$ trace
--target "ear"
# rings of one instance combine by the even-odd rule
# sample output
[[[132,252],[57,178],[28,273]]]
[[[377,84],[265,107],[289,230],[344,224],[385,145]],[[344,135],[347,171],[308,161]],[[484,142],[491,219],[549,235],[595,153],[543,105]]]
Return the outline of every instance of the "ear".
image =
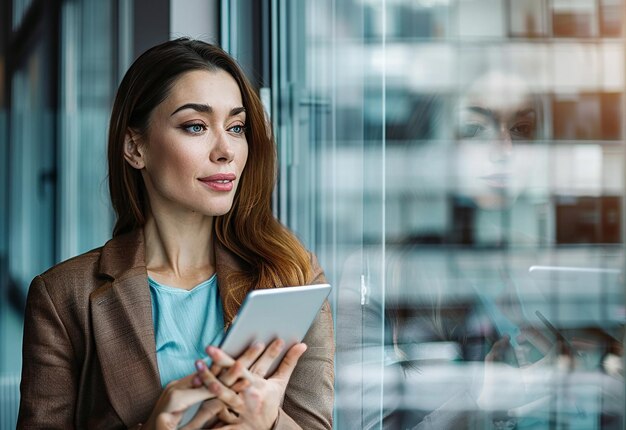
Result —
[[[142,148],[139,141],[140,139],[137,133],[133,132],[132,130],[128,129],[125,135],[124,140],[124,147],[123,152],[125,160],[130,164],[130,166],[136,169],[143,169],[145,166],[145,162]]]

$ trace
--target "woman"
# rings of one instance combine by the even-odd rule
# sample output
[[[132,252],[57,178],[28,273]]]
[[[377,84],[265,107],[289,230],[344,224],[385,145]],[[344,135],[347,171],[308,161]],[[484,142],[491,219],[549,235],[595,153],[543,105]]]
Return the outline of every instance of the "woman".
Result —
[[[30,288],[25,323],[19,428],[177,428],[184,411],[197,401],[210,399],[186,428],[195,428],[207,423],[235,428],[332,428],[334,346],[330,308],[327,302],[302,343],[291,348],[276,372],[265,379],[263,375],[282,344],[279,340],[268,346],[254,344],[240,357],[231,358],[211,345],[205,350],[214,363],[209,371],[200,359],[204,346],[218,343],[250,289],[324,282],[324,276],[315,258],[273,216],[269,205],[275,178],[276,157],[273,139],[259,99],[236,63],[220,48],[198,41],[179,39],[153,47],[135,61],[120,84],[111,117],[108,150],[110,194],[117,217],[112,239],[104,246],[60,264],[35,278]]]
[[[510,72],[490,71],[481,76],[447,106],[447,96],[434,97],[412,116],[407,128],[422,132],[427,121],[433,135],[407,145],[406,160],[427,153],[413,165],[423,167],[423,171],[409,170],[395,177],[405,183],[387,183],[387,189],[403,188],[406,183],[414,184],[406,203],[419,214],[420,209],[439,201],[443,208],[422,209],[423,219],[416,223],[405,220],[405,226],[419,226],[402,238],[398,229],[395,242],[388,240],[384,247],[372,245],[348,259],[343,267],[338,299],[337,332],[338,401],[337,424],[341,429],[406,428],[436,430],[459,429],[492,429],[518,422],[500,414],[496,407],[507,401],[516,407],[529,403],[518,380],[511,377],[505,385],[492,383],[501,368],[516,369],[506,374],[518,376],[519,362],[536,362],[541,355],[528,334],[524,342],[510,339],[523,328],[527,334],[529,325],[520,312],[520,300],[514,289],[512,255],[520,259],[516,248],[503,248],[502,239],[511,229],[499,228],[498,221],[516,211],[515,203],[523,203],[545,150],[536,140],[541,137],[541,100],[531,92],[528,84]],[[350,393],[359,400],[346,407],[343,393]],[[361,379],[344,377],[358,372],[370,377]],[[527,238],[515,235],[512,246]],[[444,217],[440,220],[427,219],[438,212]],[[511,346],[512,341],[520,345],[515,352]],[[546,355],[551,345],[541,345]],[[536,334],[532,339],[536,343],[543,339]],[[431,227],[423,236],[425,222]],[[504,396],[498,388],[510,389]],[[485,230],[491,234],[486,237],[480,236]],[[433,164],[442,168],[425,168]],[[386,394],[380,402],[380,391]]]

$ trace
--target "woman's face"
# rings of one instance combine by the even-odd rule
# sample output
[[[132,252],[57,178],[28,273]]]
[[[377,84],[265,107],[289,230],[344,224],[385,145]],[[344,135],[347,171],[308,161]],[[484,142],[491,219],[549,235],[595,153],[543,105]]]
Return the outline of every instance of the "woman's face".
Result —
[[[520,82],[503,77],[491,75],[488,79],[477,82],[460,101],[457,112],[458,121],[456,155],[457,189],[461,195],[472,200],[478,207],[486,209],[500,209],[509,205],[528,187],[537,166],[541,165],[541,146],[534,142],[537,133],[538,113],[532,98]]]
[[[165,211],[176,216],[194,213],[206,216],[218,216],[227,213],[231,208],[234,196],[247,160],[248,146],[245,133],[246,115],[239,87],[231,75],[222,70],[212,71],[193,71],[185,73],[175,82],[168,96],[151,114],[146,135],[141,137],[137,150],[140,154],[139,163],[144,181],[153,213]]]

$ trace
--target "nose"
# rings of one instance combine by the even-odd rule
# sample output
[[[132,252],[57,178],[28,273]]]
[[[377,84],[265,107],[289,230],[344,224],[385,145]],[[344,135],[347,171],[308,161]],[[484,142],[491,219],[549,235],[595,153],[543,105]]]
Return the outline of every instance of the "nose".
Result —
[[[513,142],[512,138],[511,133],[506,124],[499,125],[498,135],[493,139],[492,144],[490,150],[490,160],[495,163],[498,162],[505,162],[509,160],[512,155],[513,147]]]
[[[232,147],[232,143],[227,133],[224,131],[217,134],[215,140],[211,149],[210,156],[211,161],[218,163],[230,163],[234,158],[234,151]]]

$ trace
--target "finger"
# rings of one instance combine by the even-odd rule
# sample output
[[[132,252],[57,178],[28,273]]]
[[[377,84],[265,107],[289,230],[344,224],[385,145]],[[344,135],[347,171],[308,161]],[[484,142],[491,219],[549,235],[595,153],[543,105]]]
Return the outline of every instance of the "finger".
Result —
[[[289,380],[293,371],[295,368],[300,358],[304,353],[307,349],[307,345],[303,343],[298,343],[290,348],[286,355],[282,360],[279,366],[272,376],[272,378],[277,378],[287,380]]]
[[[498,361],[502,359],[506,351],[509,347],[510,343],[510,339],[508,335],[506,335],[494,343],[490,351],[485,357],[485,361]]]
[[[197,374],[191,374],[186,377],[173,381],[166,386],[165,391],[167,398],[166,406],[164,412],[174,413],[184,411],[192,405],[204,400],[214,397],[204,386],[194,386],[194,380]]]
[[[252,375],[244,365],[243,363],[238,360],[229,369],[217,378],[226,386],[230,387],[239,380],[246,380],[252,382]]]
[[[195,388],[202,386],[203,386],[203,383],[200,377],[196,374],[193,379],[192,382],[192,387]]]
[[[222,366],[215,362],[215,361],[212,357],[215,352],[215,347],[214,347],[210,345],[205,348],[205,352],[212,358],[212,364],[210,368],[211,373],[212,373],[216,376],[220,374],[223,369],[223,366]]]
[[[197,376],[200,380],[203,386],[208,388],[210,384],[217,381],[217,377],[209,370],[206,364],[203,360],[198,360],[194,363],[197,370]]]
[[[224,407],[223,407],[218,414],[218,418],[223,422],[229,424],[234,424],[239,422],[240,420],[238,416],[231,412],[228,408]]]
[[[239,393],[245,390],[251,386],[253,382],[247,379],[241,379],[231,386],[230,389],[237,393]]]
[[[213,346],[209,346],[205,349],[207,353],[213,362],[213,366],[218,366],[222,368],[229,368],[235,363],[235,359],[234,359],[219,348]],[[216,373],[212,371],[212,373],[217,374],[220,372]]]
[[[211,373],[212,373],[215,375],[219,375],[221,372],[223,368],[223,367],[218,365],[218,364],[213,363],[210,368]]]
[[[170,382],[166,385],[165,390],[167,390],[177,388],[192,388],[194,385],[194,380],[196,375],[197,374],[193,373],[184,377]]]
[[[245,369],[249,369],[251,365],[255,362],[264,351],[265,349],[265,344],[261,342],[253,342],[240,357],[238,357],[236,361],[241,363]]]
[[[187,430],[203,428],[209,421],[219,416],[223,409],[226,409],[223,403],[217,399],[212,399],[204,402],[194,416],[186,425],[182,427],[182,430]]]
[[[250,369],[252,373],[265,377],[267,376],[268,371],[273,363],[282,351],[284,346],[284,342],[280,339],[275,339],[265,350],[262,354]]]
[[[164,412],[172,413],[183,412],[191,406],[195,404],[216,396],[209,391],[204,387],[199,388],[174,388],[168,392],[168,400],[163,411]]]
[[[227,407],[237,413],[243,410],[244,404],[242,398],[236,393],[227,387],[216,381],[212,383],[208,386],[208,391],[212,394],[218,399],[225,403]]]

